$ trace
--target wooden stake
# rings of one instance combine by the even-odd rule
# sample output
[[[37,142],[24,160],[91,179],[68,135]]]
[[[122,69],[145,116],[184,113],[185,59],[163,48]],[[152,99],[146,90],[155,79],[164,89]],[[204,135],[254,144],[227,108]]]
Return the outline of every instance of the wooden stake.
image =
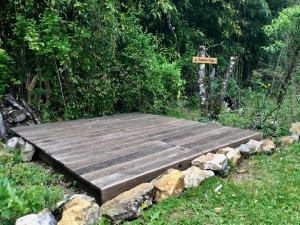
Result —
[[[0,138],[1,138],[6,142],[8,138],[4,122],[3,117],[1,111],[0,113]]]

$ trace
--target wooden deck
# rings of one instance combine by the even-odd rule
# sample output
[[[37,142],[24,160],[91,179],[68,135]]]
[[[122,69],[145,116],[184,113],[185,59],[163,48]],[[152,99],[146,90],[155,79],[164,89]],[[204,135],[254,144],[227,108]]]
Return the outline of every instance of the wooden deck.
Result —
[[[190,166],[190,162],[198,156],[207,152],[212,152],[224,146],[237,146],[251,139],[260,139],[261,135],[254,131],[225,127],[212,123],[208,124],[156,115],[137,113],[133,113],[89,119],[54,123],[14,128],[14,132],[38,148],[38,156],[56,169],[65,173],[67,177],[74,179],[78,182],[101,203],[106,201],[140,183],[150,181],[168,168],[174,168],[185,169]]]

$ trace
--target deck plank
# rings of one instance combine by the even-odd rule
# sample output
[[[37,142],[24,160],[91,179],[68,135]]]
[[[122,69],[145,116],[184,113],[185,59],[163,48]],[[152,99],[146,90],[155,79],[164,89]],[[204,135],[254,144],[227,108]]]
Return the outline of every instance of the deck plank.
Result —
[[[44,124],[13,128],[12,131],[37,147],[38,153],[46,162],[50,162],[54,168],[61,167],[66,174],[70,173],[75,180],[82,181],[85,190],[96,190],[100,195],[99,204],[104,202],[142,182],[148,182],[168,168],[184,169],[190,166],[191,161],[202,154],[215,151],[221,147],[230,146],[234,147],[251,139],[261,140],[260,133],[253,131],[227,127],[214,123],[203,123],[150,114],[134,113],[110,116]]]

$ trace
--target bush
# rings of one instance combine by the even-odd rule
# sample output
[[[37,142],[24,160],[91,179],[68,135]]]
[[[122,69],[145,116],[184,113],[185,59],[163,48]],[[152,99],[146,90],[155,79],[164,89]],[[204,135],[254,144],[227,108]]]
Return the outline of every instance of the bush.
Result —
[[[7,225],[13,224],[17,218],[30,213],[36,213],[45,208],[53,208],[59,200],[63,198],[63,190],[59,185],[62,179],[62,177],[58,175],[54,175],[46,171],[46,169],[34,163],[22,163],[18,161],[18,157],[15,156],[13,159],[4,160],[0,159],[0,224]]]

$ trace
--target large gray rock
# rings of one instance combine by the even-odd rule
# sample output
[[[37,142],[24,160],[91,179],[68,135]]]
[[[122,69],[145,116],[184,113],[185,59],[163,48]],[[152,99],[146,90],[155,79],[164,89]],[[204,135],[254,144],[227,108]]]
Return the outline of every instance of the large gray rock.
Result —
[[[227,157],[223,154],[217,154],[209,153],[205,155],[203,155],[201,156],[192,161],[192,165],[195,166],[199,167],[200,169],[207,170],[220,171],[220,172],[225,170],[227,166],[228,162],[228,161]]]
[[[200,168],[193,166],[187,169],[188,170],[183,171],[184,177],[184,182],[185,188],[198,187],[204,180],[214,176],[214,172],[210,170],[201,170]]]
[[[85,195],[76,195],[70,198],[72,199],[63,205],[63,212],[61,220],[58,223],[58,225],[93,225],[99,222],[100,216],[100,212],[99,207],[94,201],[94,199],[89,197]]]
[[[5,146],[6,149],[11,150],[23,148],[25,146],[25,142],[22,138],[16,137],[12,137],[12,138],[8,140]]]
[[[154,186],[150,183],[143,183],[130,190],[120,194],[113,199],[103,204],[100,209],[102,215],[108,217],[116,223],[118,223],[124,220],[137,218],[140,214],[141,209],[146,208],[152,205],[154,194]]]
[[[26,162],[31,161],[33,156],[35,152],[35,147],[27,142],[26,142],[25,146],[21,148],[20,147],[21,153],[21,155],[22,161]]]
[[[250,155],[261,152],[262,146],[262,142],[254,140],[250,139],[252,140],[250,140],[245,144],[243,144],[240,146],[238,148],[241,154],[242,153],[244,155]]]
[[[57,225],[57,222],[52,214],[49,209],[44,209],[44,210],[37,214],[30,214],[25,216],[18,219],[17,220],[15,225]]]

